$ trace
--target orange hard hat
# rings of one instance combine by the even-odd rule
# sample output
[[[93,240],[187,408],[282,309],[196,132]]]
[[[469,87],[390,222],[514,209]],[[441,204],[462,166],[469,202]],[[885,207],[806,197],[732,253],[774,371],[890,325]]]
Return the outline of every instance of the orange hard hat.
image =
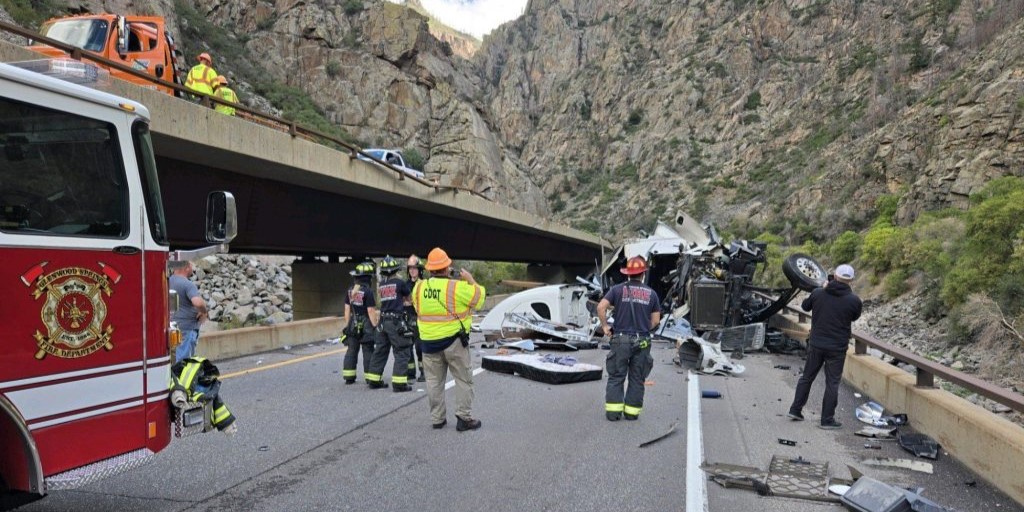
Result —
[[[429,252],[425,268],[430,271],[440,270],[451,266],[452,261],[444,250],[438,247],[433,249]]]
[[[620,269],[620,273],[627,275],[635,275],[644,273],[648,270],[647,261],[641,256],[635,256],[628,259],[626,267]]]
[[[200,54],[199,54],[197,58],[197,59],[201,61],[205,61],[212,64],[212,59],[208,52],[204,52]]]
[[[216,78],[216,81],[218,84],[226,86],[228,84],[228,80],[225,76],[221,75]]]

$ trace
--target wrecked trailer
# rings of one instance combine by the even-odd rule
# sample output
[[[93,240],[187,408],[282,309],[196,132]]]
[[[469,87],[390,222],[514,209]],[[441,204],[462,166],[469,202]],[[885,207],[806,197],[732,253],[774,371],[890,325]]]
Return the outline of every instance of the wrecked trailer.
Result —
[[[685,213],[679,212],[671,225],[660,221],[652,234],[625,242],[606,263],[601,274],[602,291],[625,280],[626,276],[614,271],[635,255],[648,260],[649,270],[645,280],[662,298],[663,320],[655,335],[676,342],[679,349],[678,363],[706,373],[739,374],[744,369],[724,355],[722,351],[757,350],[764,346],[766,332],[765,321],[782,310],[801,291],[811,291],[827,281],[827,271],[809,255],[793,254],[783,262],[782,269],[791,286],[783,288],[766,288],[754,284],[759,271],[767,265],[767,244],[756,240],[736,240],[726,244],[713,226],[701,224]]]

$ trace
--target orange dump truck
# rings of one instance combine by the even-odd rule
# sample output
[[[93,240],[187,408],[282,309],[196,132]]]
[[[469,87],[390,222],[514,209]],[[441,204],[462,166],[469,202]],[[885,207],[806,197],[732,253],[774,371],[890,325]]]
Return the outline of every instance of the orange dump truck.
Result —
[[[177,54],[173,38],[166,30],[164,18],[147,16],[124,16],[112,14],[95,14],[52,19],[43,24],[40,31],[43,36],[54,39],[106,58],[129,66],[172,83],[179,83],[176,62]],[[151,82],[114,69],[109,69],[111,76],[174,95],[173,89],[156,85]],[[29,47],[34,51],[53,57],[65,55],[62,51],[43,44],[36,44]]]

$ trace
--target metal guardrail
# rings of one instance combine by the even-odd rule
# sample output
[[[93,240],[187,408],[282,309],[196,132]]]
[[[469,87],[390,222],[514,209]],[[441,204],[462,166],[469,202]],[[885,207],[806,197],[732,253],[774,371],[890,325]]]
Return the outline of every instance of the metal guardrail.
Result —
[[[935,377],[940,378],[1005,406],[1019,413],[1024,413],[1024,395],[1015,392],[945,366],[902,348],[884,342],[869,334],[855,331],[853,335],[855,354],[859,356],[869,356],[868,349],[873,348],[903,363],[910,364],[916,368],[916,386],[923,388],[935,388]],[[786,306],[785,311],[798,316],[799,323],[809,323],[811,314],[791,306]]]
[[[208,107],[218,104],[231,107],[248,115],[271,122],[272,124],[257,123],[265,126],[285,129],[293,137],[302,136],[316,142],[315,138],[334,143],[348,150],[350,160],[360,156],[398,174],[398,180],[410,179],[422,185],[432,188],[436,191],[452,191],[456,193],[463,191],[490,201],[491,199],[478,191],[465,187],[435,183],[410,175],[398,168],[365,152],[360,148],[347,142],[315,130],[300,126],[295,122],[260,112],[240,104],[223,100],[212,95],[194,91],[176,83],[169,82],[119,62],[114,61],[82,49],[41,35],[32,31],[16,25],[0,21],[0,30],[5,31],[65,52],[74,60],[88,60],[186,95],[201,98],[202,104]]]

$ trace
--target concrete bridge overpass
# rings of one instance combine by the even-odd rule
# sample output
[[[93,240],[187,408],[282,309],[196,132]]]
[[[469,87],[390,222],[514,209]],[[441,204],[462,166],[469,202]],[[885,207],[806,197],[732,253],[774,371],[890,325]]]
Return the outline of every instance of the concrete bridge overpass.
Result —
[[[435,245],[445,247],[453,257],[463,259],[494,260],[592,267],[601,254],[600,238],[541,217],[465,193],[435,190],[367,162],[350,158],[349,154],[248,121],[219,114],[211,109],[114,79],[108,90],[146,105],[152,114],[152,131],[171,242],[174,246],[188,247],[202,245],[206,194],[214,190],[232,191],[239,204],[239,235],[232,245],[234,252],[328,255],[370,255],[423,253]],[[35,60],[40,55],[0,41],[0,61]]]

